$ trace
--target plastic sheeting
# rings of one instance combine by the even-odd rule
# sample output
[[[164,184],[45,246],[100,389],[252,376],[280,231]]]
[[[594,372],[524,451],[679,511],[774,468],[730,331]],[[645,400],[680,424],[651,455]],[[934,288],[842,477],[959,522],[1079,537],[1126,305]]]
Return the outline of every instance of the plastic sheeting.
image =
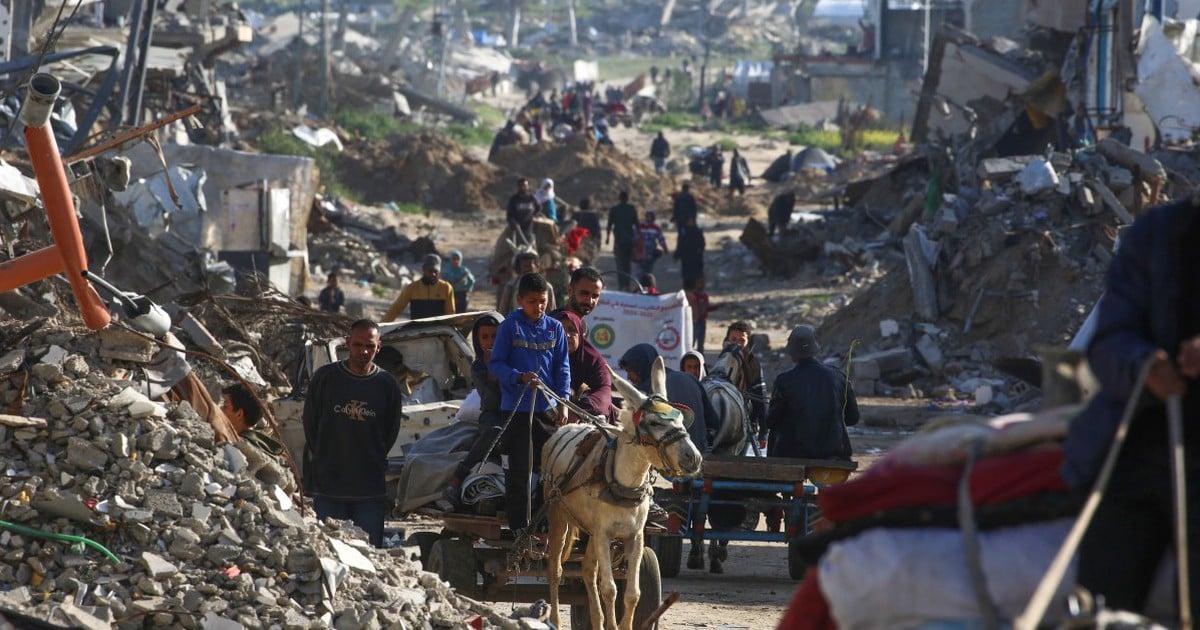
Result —
[[[965,560],[961,532],[950,529],[875,529],[832,546],[820,562],[820,586],[840,629],[915,628],[935,621],[976,619],[980,616]],[[1072,524],[1068,519],[985,532],[980,535],[982,563],[991,596],[1002,618],[1011,619],[1022,611]],[[1075,566],[1073,562],[1050,607],[1046,623],[1056,623],[1075,581]]]

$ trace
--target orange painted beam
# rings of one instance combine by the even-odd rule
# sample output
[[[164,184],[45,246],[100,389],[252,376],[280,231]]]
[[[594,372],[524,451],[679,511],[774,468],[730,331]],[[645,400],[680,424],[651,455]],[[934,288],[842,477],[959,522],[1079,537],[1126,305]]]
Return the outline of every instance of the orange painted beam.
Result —
[[[22,113],[28,150],[40,190],[55,245],[7,262],[0,269],[0,286],[15,288],[47,277],[51,269],[64,272],[71,285],[77,306],[86,325],[94,331],[107,326],[112,319],[107,307],[83,275],[88,263],[64,166],[49,123],[50,112],[61,90],[60,82],[50,74],[39,73],[31,79]],[[47,251],[52,251],[59,256],[59,264],[51,265]]]

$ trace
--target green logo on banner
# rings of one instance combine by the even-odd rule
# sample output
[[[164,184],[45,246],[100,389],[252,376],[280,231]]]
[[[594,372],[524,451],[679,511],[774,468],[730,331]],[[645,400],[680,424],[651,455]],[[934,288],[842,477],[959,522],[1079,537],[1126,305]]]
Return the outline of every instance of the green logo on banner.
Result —
[[[615,332],[613,328],[606,324],[600,324],[593,327],[590,334],[592,344],[599,349],[603,350],[612,346],[615,340]]]

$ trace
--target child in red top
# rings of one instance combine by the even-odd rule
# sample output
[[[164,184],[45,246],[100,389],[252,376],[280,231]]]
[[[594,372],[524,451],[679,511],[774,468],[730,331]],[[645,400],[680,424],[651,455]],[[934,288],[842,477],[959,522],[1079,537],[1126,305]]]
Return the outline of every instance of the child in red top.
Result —
[[[656,214],[652,211],[646,211],[645,219],[638,227],[638,237],[643,249],[641,258],[638,262],[640,274],[649,274],[653,272],[654,265],[658,258],[669,251],[662,231],[656,223]]]
[[[684,280],[683,285],[686,297],[692,310],[693,326],[693,348],[699,352],[703,351],[707,320],[709,313],[719,308],[720,304],[712,304],[708,294],[704,291],[705,285],[705,278],[701,276],[696,278],[691,278]]]

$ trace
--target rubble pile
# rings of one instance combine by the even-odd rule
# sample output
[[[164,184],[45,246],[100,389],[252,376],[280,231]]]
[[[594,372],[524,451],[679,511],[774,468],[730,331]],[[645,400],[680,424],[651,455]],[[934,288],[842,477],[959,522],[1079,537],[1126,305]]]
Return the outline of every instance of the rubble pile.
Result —
[[[338,168],[342,183],[349,188],[361,192],[364,203],[379,204],[390,202],[419,205],[432,209],[456,211],[469,211],[495,208],[497,202],[489,190],[501,179],[493,167],[470,156],[452,139],[434,132],[422,132],[412,135],[394,137],[384,141],[366,141],[353,144],[339,157]]]
[[[4,335],[8,347],[0,361],[0,392],[10,415],[0,415],[0,552],[0,622],[9,613],[88,629],[155,626],[191,628],[459,627],[472,615],[483,616],[488,625],[517,626],[458,596],[434,575],[423,571],[407,549],[376,550],[365,543],[363,534],[344,521],[316,522],[310,511],[278,486],[260,482],[242,447],[215,443],[212,429],[189,405],[152,402],[128,384],[129,364],[96,358],[111,327],[98,333],[68,328],[39,330],[22,339],[11,325]]]
[[[1078,153],[986,159],[979,162],[977,187],[960,186],[956,194],[933,195],[927,177],[910,162],[875,180],[859,198],[851,214],[871,219],[842,223],[843,230],[827,233],[827,239],[870,252],[885,268],[882,278],[824,321],[819,336],[828,347],[845,348],[856,338],[863,342],[862,370],[855,375],[856,388],[885,395],[914,393],[908,386],[919,380],[924,394],[970,394],[978,405],[993,402],[1006,410],[1023,395],[1012,395],[1013,380],[998,377],[991,365],[1032,360],[1039,346],[1065,345],[1078,329],[1102,290],[1103,274],[1111,257],[1116,227],[1129,223],[1155,199],[1174,190],[1161,163],[1108,139]],[[875,237],[859,242],[852,231],[874,223]]]
[[[615,147],[598,145],[586,136],[577,136],[566,142],[508,146],[500,149],[492,162],[517,175],[529,178],[535,184],[545,178],[554,179],[556,194],[573,204],[586,196],[601,204],[615,204],[620,191],[627,190],[633,200],[665,199],[665,192],[672,190],[671,178],[655,173],[652,167],[643,160],[633,158]],[[516,190],[512,178],[506,178],[492,189],[497,199],[506,199]]]

